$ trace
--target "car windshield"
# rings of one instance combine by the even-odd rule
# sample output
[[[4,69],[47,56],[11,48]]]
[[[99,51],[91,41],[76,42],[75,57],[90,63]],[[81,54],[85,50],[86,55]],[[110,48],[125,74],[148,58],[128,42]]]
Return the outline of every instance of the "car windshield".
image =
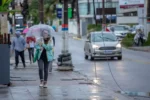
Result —
[[[123,26],[116,26],[114,27],[115,31],[124,31],[129,29]]]
[[[93,34],[92,35],[92,42],[101,42],[106,41],[104,42],[108,41],[107,42],[117,41],[117,40],[116,36],[112,33],[113,34],[109,33],[102,33],[104,34],[100,33],[95,33]]]

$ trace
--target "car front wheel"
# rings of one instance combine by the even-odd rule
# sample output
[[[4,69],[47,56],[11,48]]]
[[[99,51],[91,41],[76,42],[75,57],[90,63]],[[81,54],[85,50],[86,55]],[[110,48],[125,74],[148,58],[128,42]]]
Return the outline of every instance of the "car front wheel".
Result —
[[[91,56],[90,60],[93,61],[94,59],[95,58]]]
[[[122,56],[120,56],[119,55],[118,60],[122,60]]]
[[[88,55],[85,55],[85,59],[88,59]]]

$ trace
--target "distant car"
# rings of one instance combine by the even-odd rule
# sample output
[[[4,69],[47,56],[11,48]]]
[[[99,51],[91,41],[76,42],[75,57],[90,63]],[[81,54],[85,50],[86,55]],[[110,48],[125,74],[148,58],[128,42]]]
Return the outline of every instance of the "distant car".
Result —
[[[115,57],[118,57],[119,60],[123,59],[122,58],[122,47],[120,43],[117,39],[117,38],[114,33],[110,32],[91,32],[88,37],[86,42],[85,43],[84,47],[85,59],[88,59],[90,57],[91,60],[94,60],[94,58],[101,58],[110,57],[111,59]]]
[[[117,26],[112,26],[112,27],[114,31],[113,31],[115,35],[116,35],[119,40],[122,40],[122,38],[126,37],[126,36],[129,32],[130,34],[129,29],[127,26],[119,25],[115,25]]]

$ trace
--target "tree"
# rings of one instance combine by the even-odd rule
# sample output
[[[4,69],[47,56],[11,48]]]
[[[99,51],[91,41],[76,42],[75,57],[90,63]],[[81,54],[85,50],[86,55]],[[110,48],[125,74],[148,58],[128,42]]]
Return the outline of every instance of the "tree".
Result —
[[[59,0],[44,0],[44,22],[47,22],[49,20],[54,20],[52,19],[56,18],[55,8],[54,4],[55,6],[57,4]],[[29,7],[29,15],[28,19],[30,19],[32,17],[34,24],[38,24],[40,21],[39,16],[38,18],[39,14],[39,2],[38,1],[40,0],[32,0],[31,5]]]
[[[28,0],[24,0],[23,3],[24,4],[20,4],[22,8],[23,21],[24,24],[27,24],[27,17],[29,14],[29,9]]]
[[[80,29],[80,18],[79,9],[78,0],[76,2],[76,10],[77,20],[78,32],[78,38],[81,38]]]
[[[46,4],[44,6],[45,22],[51,21],[51,26],[52,24],[52,20],[56,18],[56,4],[58,4],[59,0],[49,0],[45,1]]]

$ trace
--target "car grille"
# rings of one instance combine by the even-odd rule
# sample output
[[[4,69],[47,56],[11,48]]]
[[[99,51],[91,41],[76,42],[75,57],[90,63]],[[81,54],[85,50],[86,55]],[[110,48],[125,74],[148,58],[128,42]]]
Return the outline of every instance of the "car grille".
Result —
[[[115,50],[117,48],[115,47],[100,47],[99,50]]]

